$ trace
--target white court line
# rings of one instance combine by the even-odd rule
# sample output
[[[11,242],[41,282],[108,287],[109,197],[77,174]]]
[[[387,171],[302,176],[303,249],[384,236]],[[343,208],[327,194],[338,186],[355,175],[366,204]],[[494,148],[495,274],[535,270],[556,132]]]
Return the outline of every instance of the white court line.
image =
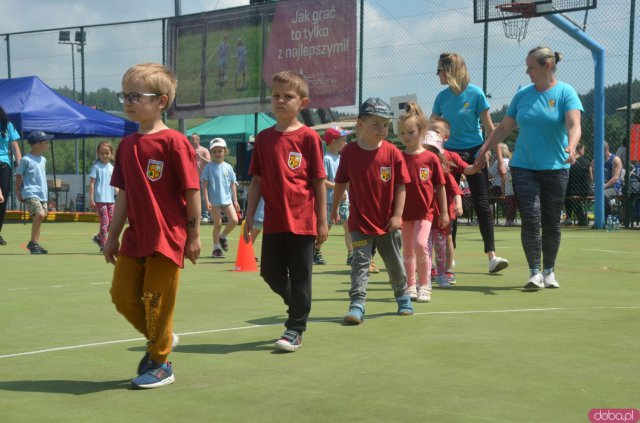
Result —
[[[640,252],[626,251],[604,250],[606,249],[586,249],[586,251],[590,251],[601,252],[616,254],[623,254],[640,255]]]
[[[423,316],[432,315],[454,315],[477,314],[502,313],[540,312],[555,311],[603,310],[626,309],[640,309],[640,306],[598,306],[594,307],[559,308],[561,307],[547,308],[513,309],[493,310],[444,311],[434,312],[415,313],[415,315]],[[129,339],[108,341],[53,348],[10,354],[0,355],[0,359],[7,358],[40,354],[60,351],[80,349],[99,346],[125,343],[132,342],[140,342],[145,340],[145,338],[133,338]],[[242,330],[282,325],[282,323],[273,323],[271,324],[253,325],[197,331],[179,333],[178,335],[182,336],[217,333]],[[341,321],[342,317],[337,319],[308,320],[316,323]],[[369,319],[376,317],[371,316]]]

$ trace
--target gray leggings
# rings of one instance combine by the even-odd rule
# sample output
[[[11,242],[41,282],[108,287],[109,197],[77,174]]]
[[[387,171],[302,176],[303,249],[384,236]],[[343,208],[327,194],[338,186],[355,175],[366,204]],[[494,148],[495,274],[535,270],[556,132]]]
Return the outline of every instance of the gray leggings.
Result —
[[[548,170],[533,170],[521,168],[511,167],[513,186],[518,201],[522,222],[521,241],[530,270],[541,270],[541,256],[543,256],[543,269],[553,269],[560,244],[561,236],[561,216],[569,173],[569,169]]]

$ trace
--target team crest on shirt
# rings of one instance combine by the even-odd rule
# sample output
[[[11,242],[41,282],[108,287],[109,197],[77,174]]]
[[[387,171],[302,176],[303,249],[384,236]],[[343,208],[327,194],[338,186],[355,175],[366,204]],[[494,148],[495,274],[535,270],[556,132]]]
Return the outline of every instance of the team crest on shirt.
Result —
[[[291,152],[289,153],[288,162],[288,166],[293,170],[294,170],[300,167],[302,158],[302,154],[300,153],[295,152]]]
[[[150,181],[156,181],[160,179],[162,175],[163,170],[164,162],[150,159],[147,166],[146,175]]]
[[[428,168],[420,168],[419,176],[422,181],[426,181],[429,179],[430,169]]]
[[[548,107],[550,108],[554,108],[556,104],[556,103],[555,99],[549,99],[548,102]]]
[[[388,182],[391,178],[391,167],[380,167],[380,177],[383,182]]]
[[[470,103],[468,102],[464,102],[464,106],[463,104],[464,109],[468,109],[470,107]]]

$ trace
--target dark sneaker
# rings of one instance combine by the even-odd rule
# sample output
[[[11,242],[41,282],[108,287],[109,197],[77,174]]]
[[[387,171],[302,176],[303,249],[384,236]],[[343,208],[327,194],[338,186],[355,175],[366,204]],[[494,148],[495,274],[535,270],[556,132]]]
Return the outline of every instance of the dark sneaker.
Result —
[[[0,234],[0,245],[7,245],[7,243]]]
[[[137,370],[137,375],[141,375],[147,372],[148,369],[154,365],[150,358],[150,353],[147,351],[139,362]],[[171,346],[172,350],[176,348],[179,344],[180,340],[179,336],[175,333],[172,333],[172,341]],[[148,342],[147,345],[148,347]]]
[[[212,255],[211,257],[216,258],[225,258],[223,251],[219,248],[213,250]]]
[[[275,344],[275,348],[282,351],[293,352],[301,348],[302,344],[302,335],[296,331],[290,330],[286,330],[282,336]]]
[[[353,258],[353,252],[349,250],[346,262],[346,264],[350,266],[352,264]]]
[[[150,360],[150,353],[146,352],[143,357],[138,364],[137,373],[140,376],[147,372],[148,368],[154,363]]]
[[[219,240],[220,240],[220,244],[223,250],[226,252],[229,250],[228,246],[228,242],[226,238],[220,237]]]
[[[323,257],[321,251],[315,251],[314,254],[313,259],[313,263],[317,265],[324,265],[326,264],[326,260]]]
[[[167,362],[159,365],[152,362],[147,368],[146,372],[131,381],[132,387],[135,389],[151,389],[161,387],[173,383],[175,380],[172,369],[171,363]]]
[[[92,239],[92,240],[98,247],[102,247],[101,244],[100,237],[99,239],[98,235],[94,235]]]
[[[31,241],[27,244],[27,250],[28,248],[32,255],[33,254],[46,254],[49,252],[43,248],[37,242]]]

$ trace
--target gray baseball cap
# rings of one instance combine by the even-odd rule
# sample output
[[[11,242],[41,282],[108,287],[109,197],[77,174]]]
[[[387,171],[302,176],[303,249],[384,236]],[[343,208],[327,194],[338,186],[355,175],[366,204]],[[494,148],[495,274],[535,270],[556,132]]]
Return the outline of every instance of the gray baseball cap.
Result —
[[[390,106],[386,102],[379,98],[369,98],[359,107],[359,113],[358,117],[367,114],[377,116],[388,119],[393,119],[393,113]]]

